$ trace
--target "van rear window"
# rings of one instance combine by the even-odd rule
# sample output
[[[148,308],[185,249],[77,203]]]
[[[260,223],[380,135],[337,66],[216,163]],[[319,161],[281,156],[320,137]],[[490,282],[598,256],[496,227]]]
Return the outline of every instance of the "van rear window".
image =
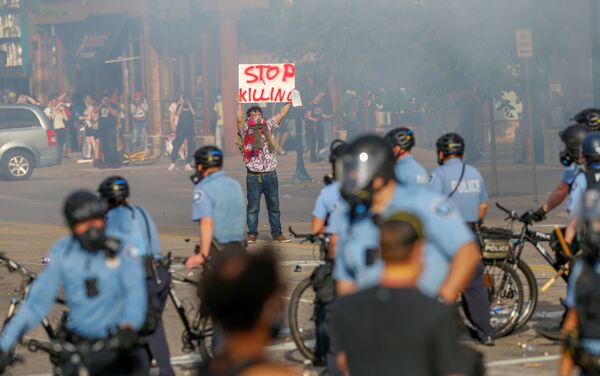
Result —
[[[19,108],[4,108],[0,110],[0,130],[6,129],[25,128],[40,127],[41,125],[38,118],[31,110]]]

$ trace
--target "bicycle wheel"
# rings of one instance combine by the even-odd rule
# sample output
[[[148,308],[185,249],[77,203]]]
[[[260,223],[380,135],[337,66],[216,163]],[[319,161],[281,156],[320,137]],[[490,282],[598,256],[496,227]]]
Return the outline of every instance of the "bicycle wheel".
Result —
[[[523,283],[524,301],[517,323],[514,329],[515,331],[523,327],[532,317],[537,307],[538,301],[538,285],[534,274],[530,267],[524,261],[519,259],[516,265],[516,271],[520,279]]]
[[[484,285],[487,291],[490,304],[490,323],[494,331],[495,338],[503,337],[510,333],[514,328],[516,324],[523,305],[523,286],[516,272],[502,261],[486,260],[484,263],[484,271],[483,273]],[[475,326],[469,319],[465,313],[462,304],[459,304],[459,310],[465,324],[470,330],[475,330]]]
[[[314,320],[315,306],[315,293],[310,278],[306,278],[299,283],[295,288],[291,296],[288,311],[288,319],[290,327],[291,335],[299,352],[308,360],[314,361],[314,353],[316,338],[316,328]]]
[[[213,341],[214,337],[214,329],[211,317],[205,317],[203,318],[199,318],[199,322],[198,326],[199,330],[198,336],[201,337],[199,345],[199,349],[203,360],[213,359],[215,349],[218,344]]]

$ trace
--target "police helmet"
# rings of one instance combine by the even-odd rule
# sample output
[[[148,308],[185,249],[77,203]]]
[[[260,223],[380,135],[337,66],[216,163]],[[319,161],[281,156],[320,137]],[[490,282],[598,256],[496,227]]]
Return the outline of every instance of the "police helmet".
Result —
[[[600,191],[594,188],[590,188],[584,192],[578,225],[578,238],[581,244],[585,256],[590,258],[597,259],[599,255],[600,247]]]
[[[67,224],[72,228],[75,224],[92,219],[104,218],[108,209],[106,203],[93,193],[87,190],[79,190],[70,194],[66,199],[64,204],[63,213]]]
[[[384,138],[393,146],[399,146],[403,149],[409,151],[414,147],[415,143],[415,138],[414,133],[410,128],[403,127],[393,129],[386,134]]]
[[[581,111],[572,118],[579,124],[584,124],[591,128],[590,129],[595,131],[600,129],[600,109],[596,108],[589,108]]]
[[[123,177],[119,176],[112,176],[105,179],[99,186],[98,190],[100,197],[108,201],[112,201],[121,202],[128,198],[130,194],[129,184]]]
[[[341,163],[336,163],[336,175],[340,184],[340,189],[342,196],[350,205],[355,214],[364,214],[370,206],[372,198],[373,190],[372,184],[375,177],[380,177],[388,181],[396,178],[394,170],[395,162],[395,158],[387,142],[381,137],[374,135],[366,135],[358,138],[350,144],[344,153],[341,158]]]
[[[596,131],[587,134],[583,140],[581,146],[581,155],[584,157],[587,164],[600,162],[600,132]]]
[[[581,155],[581,145],[583,140],[589,131],[590,131],[588,126],[581,124],[570,125],[570,126],[559,132],[560,137],[565,146],[564,150],[560,152],[560,161],[564,166],[568,166],[579,159]]]
[[[194,153],[194,158],[196,166],[202,166],[203,170],[213,167],[222,167],[223,163],[223,154],[221,150],[217,147],[212,145],[208,145],[200,148]]]
[[[463,138],[459,134],[455,133],[446,133],[439,138],[436,142],[436,148],[439,153],[440,151],[446,156],[454,155],[461,156],[464,154],[465,147],[465,143]]]

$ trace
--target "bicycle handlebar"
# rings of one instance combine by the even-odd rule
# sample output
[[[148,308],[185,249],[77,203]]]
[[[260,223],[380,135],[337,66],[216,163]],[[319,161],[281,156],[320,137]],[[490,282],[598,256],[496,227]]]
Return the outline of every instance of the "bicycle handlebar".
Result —
[[[516,211],[508,209],[497,202],[496,203],[496,207],[505,212],[509,216],[504,220],[509,220],[518,221],[525,224],[530,225],[532,221],[524,220],[523,215],[519,215]]]
[[[0,252],[0,265],[4,266],[11,273],[16,272],[26,279],[28,283],[35,279],[37,277],[36,273],[31,272],[26,268],[22,265],[13,260],[6,257],[4,253]]]
[[[290,225],[288,229],[294,238],[302,238],[313,243],[318,242],[316,241],[322,242],[326,241],[325,240],[325,236],[321,234],[303,233],[299,234],[294,231]]]

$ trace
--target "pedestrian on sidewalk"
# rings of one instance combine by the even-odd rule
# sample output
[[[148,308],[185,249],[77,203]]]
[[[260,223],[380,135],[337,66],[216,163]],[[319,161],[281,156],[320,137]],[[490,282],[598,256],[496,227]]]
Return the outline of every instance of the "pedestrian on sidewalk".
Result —
[[[133,120],[131,150],[132,153],[142,151],[145,149],[145,142],[147,130],[148,128],[147,115],[149,111],[149,107],[146,99],[141,93],[137,92],[134,95],[134,100],[130,107],[130,111]]]
[[[263,119],[263,109],[258,106],[252,106],[246,112],[246,117],[244,117],[244,109],[240,98],[238,96],[237,121],[238,130],[241,135],[243,159],[247,169],[247,208],[248,244],[256,241],[258,234],[258,216],[260,208],[260,198],[264,193],[270,224],[273,242],[290,242],[282,233],[280,217],[277,169],[277,147],[274,139],[273,132],[279,125],[290,109],[292,103],[286,103],[275,116],[267,120]]]

